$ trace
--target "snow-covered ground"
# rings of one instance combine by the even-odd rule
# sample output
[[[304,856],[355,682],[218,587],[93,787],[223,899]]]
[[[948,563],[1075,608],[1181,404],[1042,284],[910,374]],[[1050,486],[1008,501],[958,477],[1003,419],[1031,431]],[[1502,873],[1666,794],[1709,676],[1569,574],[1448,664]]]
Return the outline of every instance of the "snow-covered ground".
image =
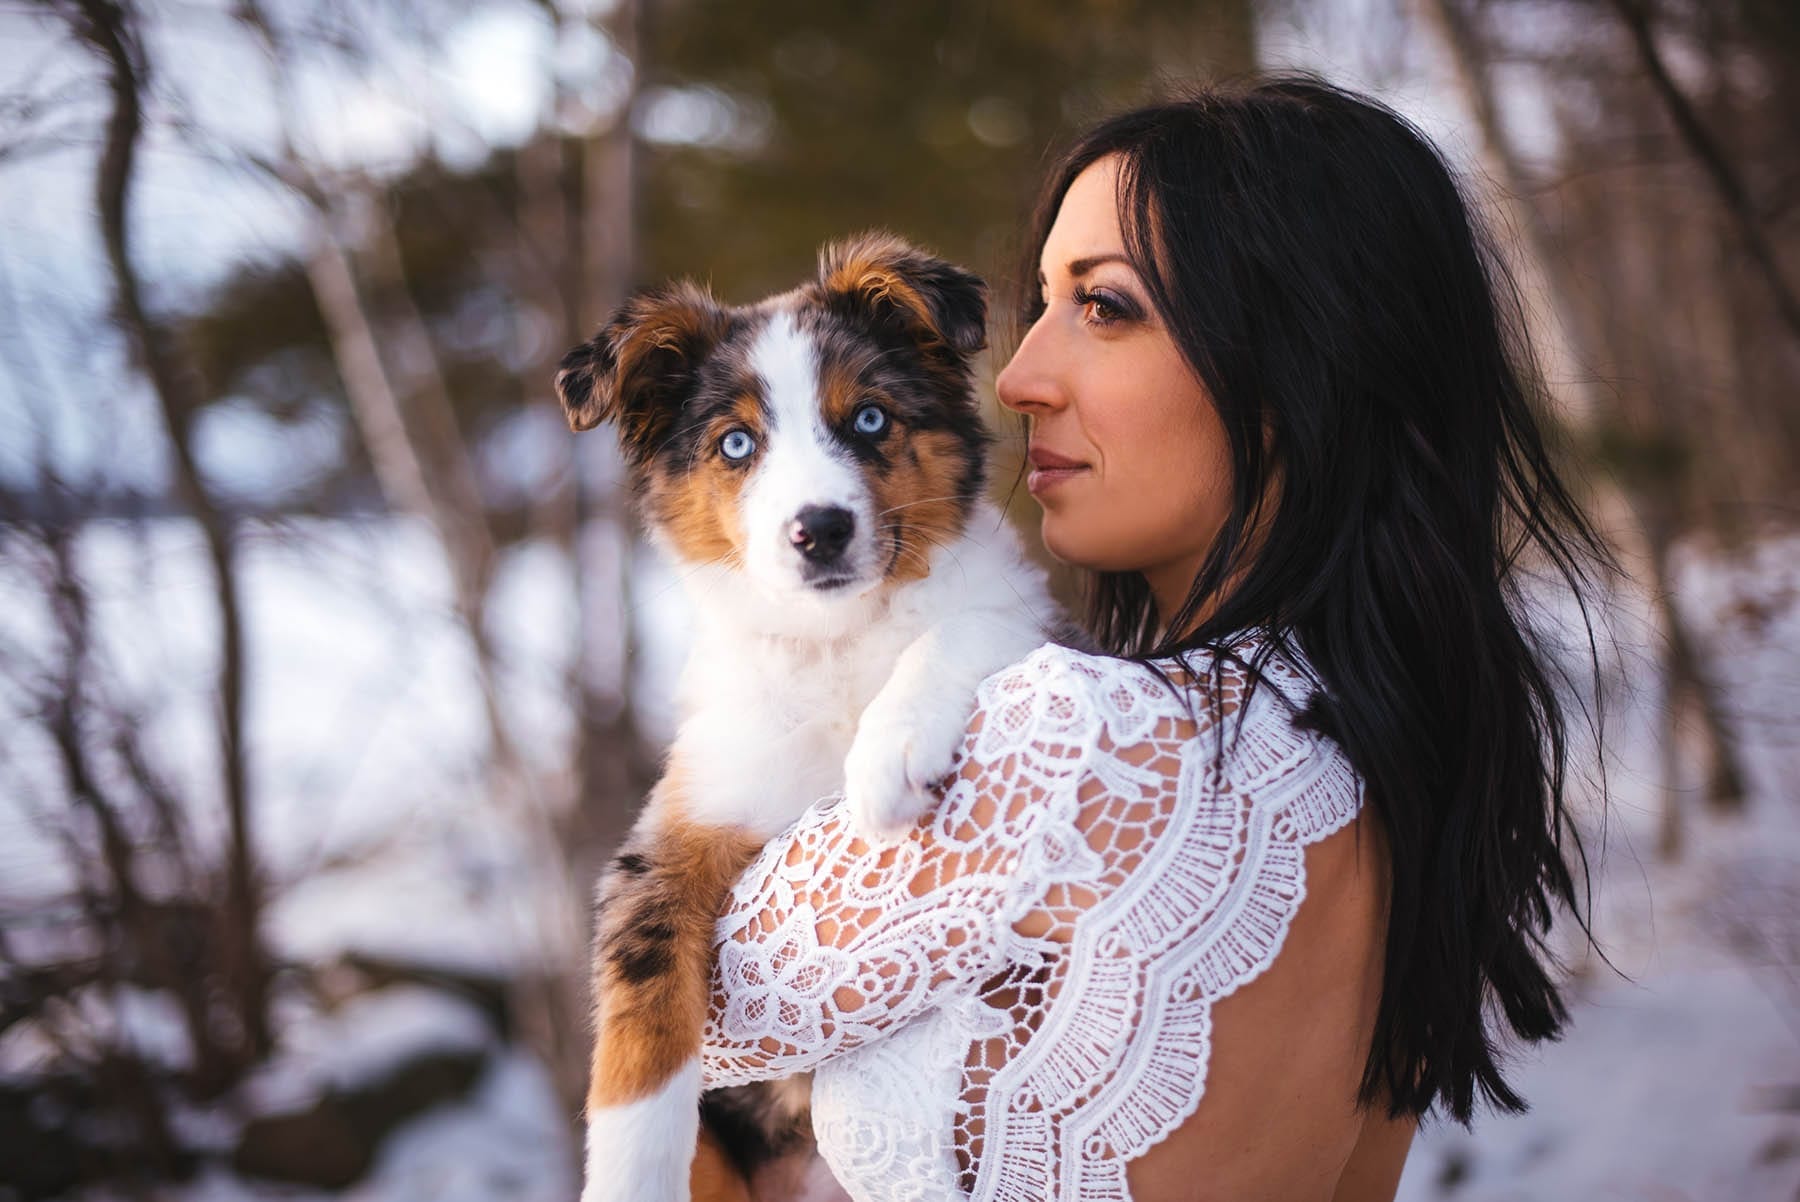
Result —
[[[1473,1133],[1439,1123],[1420,1135],[1401,1186],[1401,1199],[1672,1199],[1789,1202],[1800,1188],[1800,984],[1800,717],[1800,541],[1769,542],[1747,566],[1693,551],[1682,563],[1680,598],[1702,627],[1708,660],[1719,665],[1745,746],[1751,798],[1742,815],[1709,814],[1687,785],[1684,852],[1672,863],[1656,855],[1661,789],[1656,715],[1661,704],[1642,597],[1620,601],[1612,628],[1620,649],[1608,726],[1610,810],[1583,813],[1597,867],[1596,929],[1613,964],[1583,960],[1568,1038],[1518,1063],[1516,1081],[1534,1108],[1521,1118],[1479,1117]],[[528,904],[534,868],[530,839],[485,797],[486,733],[465,645],[449,615],[445,574],[427,536],[407,524],[304,523],[252,534],[244,561],[252,678],[250,743],[260,843],[277,883],[269,929],[280,953],[303,960],[354,950],[497,973],[528,967],[551,948]],[[145,710],[146,730],[164,763],[203,809],[217,808],[207,721],[213,620],[200,543],[188,527],[164,522],[141,532],[97,525],[82,538],[81,557],[95,586],[103,652]],[[494,1042],[480,1080],[464,1101],[414,1120],[387,1142],[373,1171],[346,1196],[370,1202],[572,1197],[575,1130],[539,1065]],[[548,549],[531,545],[509,554],[492,623],[507,666],[506,707],[541,771],[554,772],[567,727],[567,656],[575,621],[565,570]],[[10,902],[54,891],[69,875],[41,817],[58,793],[51,761],[5,710],[17,703],[13,682],[0,679],[0,890]],[[257,1089],[300,1093],[339,1072],[325,1046],[403,1046],[411,1028],[462,1045],[493,1039],[453,1005],[401,993],[348,1018],[299,1014],[285,1038],[286,1058]],[[682,604],[675,582],[650,559],[633,560],[632,625],[649,643],[641,697],[665,721]],[[18,559],[0,542],[0,646],[41,646],[44,626]],[[248,1185],[213,1171],[185,1196],[210,1202],[316,1196]],[[42,1051],[20,1038],[0,1038],[0,1072],[24,1069]],[[157,1039],[153,1012],[131,1028]]]
[[[350,953],[499,978],[530,970],[568,943],[543,929],[542,878],[529,823],[491,803],[484,771],[489,741],[468,644],[450,613],[447,573],[429,533],[409,523],[298,522],[248,532],[242,558],[249,666],[248,741],[258,846],[270,885],[267,930],[278,957],[314,963]],[[225,1155],[248,1116],[298,1112],[331,1089],[355,1088],[417,1053],[476,1052],[485,1062],[472,1090],[456,1104],[435,1108],[386,1139],[371,1172],[343,1196],[245,1182],[211,1168],[183,1196],[215,1202],[275,1198],[304,1202],[338,1196],[382,1202],[567,1199],[575,1193],[576,1127],[541,1064],[500,1040],[473,1007],[443,992],[400,985],[324,1010],[285,986],[277,999],[277,1059],[213,1113],[175,1115],[184,1139]],[[136,713],[154,760],[190,802],[197,827],[216,838],[222,824],[211,716],[216,620],[201,540],[185,522],[92,525],[77,544],[113,701]],[[54,897],[75,877],[61,833],[71,828],[54,751],[23,717],[31,659],[48,669],[54,643],[27,549],[0,530],[0,647],[9,653],[0,680],[0,900],[13,915]],[[528,545],[507,553],[490,630],[505,663],[504,704],[517,744],[543,774],[557,771],[569,730],[567,677],[575,620],[566,568],[551,549]],[[93,1027],[121,1029],[155,1061],[183,1060],[186,1036],[168,997],[126,989],[117,1015],[94,1006]],[[26,1023],[0,1033],[0,1075],[26,1075],[52,1052]],[[670,601],[647,565],[641,627]],[[12,949],[42,950],[45,932],[36,930]],[[645,697],[652,717],[667,705],[652,686]]]

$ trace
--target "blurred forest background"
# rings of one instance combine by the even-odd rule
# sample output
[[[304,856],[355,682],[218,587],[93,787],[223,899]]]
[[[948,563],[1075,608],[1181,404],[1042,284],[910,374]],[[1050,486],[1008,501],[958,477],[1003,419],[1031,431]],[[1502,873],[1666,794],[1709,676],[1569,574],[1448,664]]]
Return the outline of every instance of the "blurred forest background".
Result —
[[[1421,1135],[1402,1197],[1792,1199],[1800,1187],[1800,135],[1800,7],[1788,0],[929,0],[882,5],[684,0],[6,0],[0,16],[0,1198],[566,1199],[574,1196],[586,1057],[586,902],[595,867],[653,777],[682,644],[680,583],[642,546],[605,437],[570,438],[548,387],[555,362],[633,287],[688,273],[741,302],[801,279],[824,239],[885,225],[980,270],[1005,305],[1025,210],[1049,149],[1087,122],[1169,83],[1297,67],[1382,96],[1441,142],[1511,251],[1546,354],[1565,450],[1633,576],[1600,601],[1605,699],[1611,810],[1585,809],[1605,963],[1568,942],[1579,1004],[1568,1043],[1518,1066],[1533,1114]],[[1574,645],[1568,599],[1544,595],[1546,628]]]

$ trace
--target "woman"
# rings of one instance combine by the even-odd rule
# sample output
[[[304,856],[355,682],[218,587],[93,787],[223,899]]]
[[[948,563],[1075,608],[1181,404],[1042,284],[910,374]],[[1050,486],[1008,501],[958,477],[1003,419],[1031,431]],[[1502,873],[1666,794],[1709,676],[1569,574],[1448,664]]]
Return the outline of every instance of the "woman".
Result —
[[[1534,383],[1515,301],[1432,146],[1387,109],[1312,81],[1286,81],[1131,111],[1089,132],[1050,176],[1034,231],[1030,322],[997,390],[1030,423],[1030,478],[1049,550],[1092,574],[1090,628],[1104,655],[1050,646],[984,684],[961,764],[934,816],[897,849],[866,847],[827,804],[774,844],[740,883],[727,916],[706,1063],[709,1086],[815,1068],[815,1125],[823,1154],[853,1198],[1391,1199],[1417,1119],[1433,1105],[1468,1123],[1478,1094],[1503,1110],[1524,1108],[1498,1069],[1502,1040],[1554,1038],[1567,1017],[1543,947],[1555,907],[1575,903],[1563,793],[1563,713],[1517,616],[1520,555],[1538,554],[1575,586],[1605,553],[1554,474],[1533,417]]]

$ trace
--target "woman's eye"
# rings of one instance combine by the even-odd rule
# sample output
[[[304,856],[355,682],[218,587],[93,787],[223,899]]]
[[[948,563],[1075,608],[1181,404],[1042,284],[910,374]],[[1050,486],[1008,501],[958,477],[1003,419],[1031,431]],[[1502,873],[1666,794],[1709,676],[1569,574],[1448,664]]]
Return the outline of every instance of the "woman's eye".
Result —
[[[1076,305],[1089,310],[1087,320],[1096,325],[1107,325],[1133,316],[1133,307],[1123,299],[1105,290],[1087,288],[1078,286],[1073,293],[1072,299]]]
[[[879,435],[887,429],[889,418],[884,409],[875,404],[865,404],[856,411],[853,420],[853,427],[858,434],[870,437]]]
[[[756,448],[756,442],[753,436],[743,429],[735,429],[724,435],[719,444],[719,450],[727,459],[738,461],[745,459],[753,453]]]

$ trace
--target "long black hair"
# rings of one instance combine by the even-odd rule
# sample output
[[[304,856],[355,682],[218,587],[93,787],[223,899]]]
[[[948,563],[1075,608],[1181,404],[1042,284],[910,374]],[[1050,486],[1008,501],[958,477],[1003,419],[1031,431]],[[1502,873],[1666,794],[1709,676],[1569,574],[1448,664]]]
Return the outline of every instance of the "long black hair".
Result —
[[[1252,631],[1264,655],[1299,648],[1316,673],[1318,692],[1300,718],[1335,738],[1360,774],[1389,849],[1391,886],[1382,996],[1358,1100],[1419,1116],[1436,1102],[1467,1124],[1477,1091],[1506,1111],[1525,1108],[1500,1071],[1505,1026],[1522,1041],[1555,1038],[1568,1018],[1546,939],[1559,905],[1583,920],[1571,865],[1582,849],[1565,807],[1566,707],[1523,618],[1526,564],[1546,564],[1580,595],[1615,562],[1559,477],[1539,424],[1544,398],[1515,285],[1429,139],[1385,106],[1309,78],[1282,78],[1244,87],[1200,92],[1112,117],[1087,134],[1054,167],[1039,201],[1024,281],[1030,279],[1065,192],[1086,166],[1112,155],[1120,161],[1119,213],[1128,253],[1169,332],[1214,403],[1229,440],[1231,511],[1177,613],[1160,614],[1140,574],[1098,573],[1091,582],[1088,630],[1106,652],[1148,661],[1204,649],[1227,656]]]

